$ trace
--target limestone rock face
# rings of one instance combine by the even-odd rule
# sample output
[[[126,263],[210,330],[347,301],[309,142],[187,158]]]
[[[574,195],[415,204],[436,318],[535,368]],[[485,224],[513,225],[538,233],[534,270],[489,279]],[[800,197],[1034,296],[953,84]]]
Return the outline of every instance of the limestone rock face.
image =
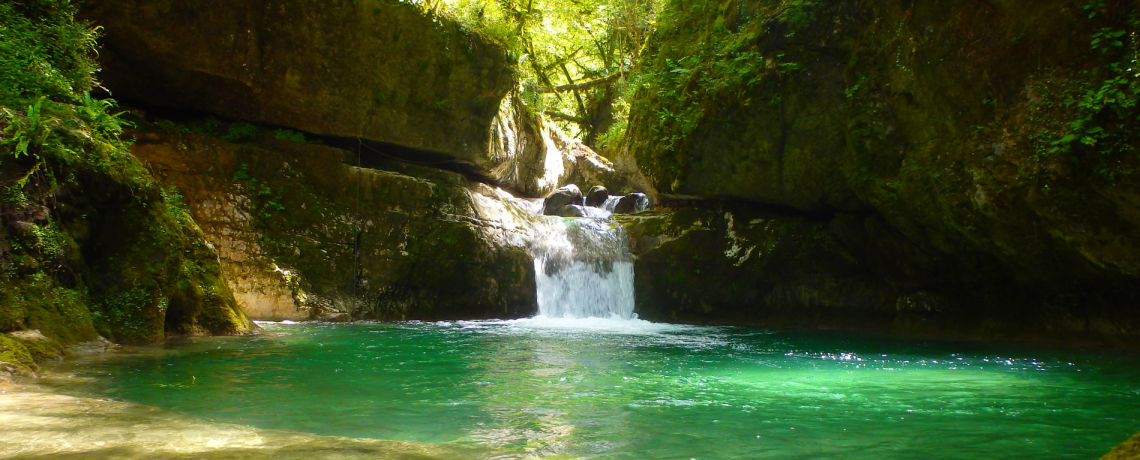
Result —
[[[149,162],[165,183],[177,186],[209,241],[218,248],[223,272],[242,307],[256,320],[344,319],[346,313],[354,319],[445,319],[525,316],[536,308],[532,259],[526,249],[528,219],[535,215],[530,203],[517,200],[502,190],[470,182],[454,173],[390,162],[382,157],[364,157],[359,168],[349,152],[319,145],[271,140],[253,144],[234,144],[198,135],[166,136],[151,133],[133,147],[135,154]]]
[[[1133,121],[1108,126],[1113,133],[1090,145],[1064,141],[1068,132],[1084,116],[1066,99],[1082,100],[1088,88],[1104,88],[1113,60],[1130,60],[1124,51],[1088,52],[1093,35],[1100,27],[1120,27],[1138,14],[1134,6],[1107,7],[1092,19],[1078,13],[1087,2],[1070,0],[1043,3],[1021,0],[974,5],[950,0],[905,4],[884,0],[853,2],[830,0],[796,3],[754,0],[732,8],[706,1],[703,8],[719,10],[716,31],[686,22],[662,23],[646,54],[642,78],[651,85],[632,104],[629,136],[616,163],[642,172],[661,196],[715,197],[817,219],[830,233],[833,214],[871,216],[916,249],[903,254],[915,268],[935,263],[957,275],[926,278],[925,291],[947,294],[957,290],[995,293],[968,303],[937,303],[957,315],[982,317],[995,309],[1009,309],[1000,290],[1020,291],[1027,300],[1017,309],[1032,322],[1045,315],[1065,328],[1114,335],[1139,333],[1140,229],[1140,160]],[[1090,118],[1094,124],[1111,113],[1135,121],[1133,109],[1115,105]],[[687,55],[724,55],[724,60],[701,68]],[[924,303],[924,297],[898,288],[899,304]],[[845,242],[853,252],[863,252],[869,243],[861,239]]]
[[[145,105],[204,111],[230,118],[290,127],[318,134],[366,138],[450,155],[490,170],[488,152],[492,123],[503,99],[515,84],[512,64],[503,50],[447,19],[425,16],[417,6],[393,0],[314,2],[302,0],[204,1],[183,2],[132,0],[87,1],[81,14],[106,30],[100,57],[105,70],[99,75],[116,98]]]

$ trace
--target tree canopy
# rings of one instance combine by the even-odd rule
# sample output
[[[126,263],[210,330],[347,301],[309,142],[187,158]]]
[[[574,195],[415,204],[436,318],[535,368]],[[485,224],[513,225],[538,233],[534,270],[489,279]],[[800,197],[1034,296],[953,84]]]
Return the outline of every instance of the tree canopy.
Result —
[[[542,114],[597,149],[614,140],[623,127],[630,97],[625,78],[631,71],[655,26],[659,0],[425,0],[419,5],[430,12],[452,18],[504,46],[517,59],[522,78],[519,96],[534,112]]]

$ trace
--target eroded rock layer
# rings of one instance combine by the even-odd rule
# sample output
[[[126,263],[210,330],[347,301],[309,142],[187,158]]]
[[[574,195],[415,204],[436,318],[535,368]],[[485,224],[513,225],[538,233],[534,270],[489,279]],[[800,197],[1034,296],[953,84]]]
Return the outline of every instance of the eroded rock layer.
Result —
[[[427,16],[415,5],[392,0],[368,0],[348,2],[314,2],[299,0],[160,2],[134,0],[103,0],[86,2],[83,15],[106,30],[101,57],[104,83],[117,98],[157,106],[204,111],[235,119],[286,126],[318,134],[365,138],[451,155],[489,169],[490,128],[502,100],[515,85],[513,66],[503,50],[447,19]]]
[[[532,313],[535,305],[532,262],[526,249],[527,221],[533,213],[502,190],[469,181],[455,173],[391,162],[383,158],[312,144],[263,138],[255,143],[237,144],[195,134],[168,135],[149,132],[134,147],[135,154],[149,162],[166,183],[176,186],[208,239],[218,247],[223,271],[242,307],[255,319],[355,318],[406,319],[516,317]]]

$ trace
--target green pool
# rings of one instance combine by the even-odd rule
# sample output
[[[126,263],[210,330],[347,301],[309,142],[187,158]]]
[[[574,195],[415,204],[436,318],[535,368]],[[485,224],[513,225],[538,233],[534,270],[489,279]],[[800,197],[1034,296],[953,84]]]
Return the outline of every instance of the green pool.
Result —
[[[618,320],[550,320],[538,319],[494,322],[262,325],[268,333],[254,337],[197,339],[168,345],[160,350],[91,362],[63,364],[58,371],[91,378],[60,379],[58,391],[138,403],[209,420],[323,435],[455,445],[486,458],[721,459],[865,459],[1096,458],[1140,429],[1140,362],[1125,354],[1046,350],[1007,346],[889,340],[838,334],[814,334],[744,328],[677,326]]]

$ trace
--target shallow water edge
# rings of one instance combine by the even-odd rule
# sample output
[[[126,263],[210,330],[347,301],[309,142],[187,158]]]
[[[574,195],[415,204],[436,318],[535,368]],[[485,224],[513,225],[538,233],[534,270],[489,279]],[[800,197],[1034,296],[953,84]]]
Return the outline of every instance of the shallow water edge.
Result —
[[[482,452],[474,446],[452,446],[422,443],[355,439],[255,428],[241,425],[203,421],[193,417],[178,415],[156,408],[113,400],[62,395],[34,383],[26,383],[0,393],[0,429],[4,442],[0,444],[0,459],[83,459],[95,458],[136,459],[370,459],[381,458],[404,459],[442,459],[482,458]]]

